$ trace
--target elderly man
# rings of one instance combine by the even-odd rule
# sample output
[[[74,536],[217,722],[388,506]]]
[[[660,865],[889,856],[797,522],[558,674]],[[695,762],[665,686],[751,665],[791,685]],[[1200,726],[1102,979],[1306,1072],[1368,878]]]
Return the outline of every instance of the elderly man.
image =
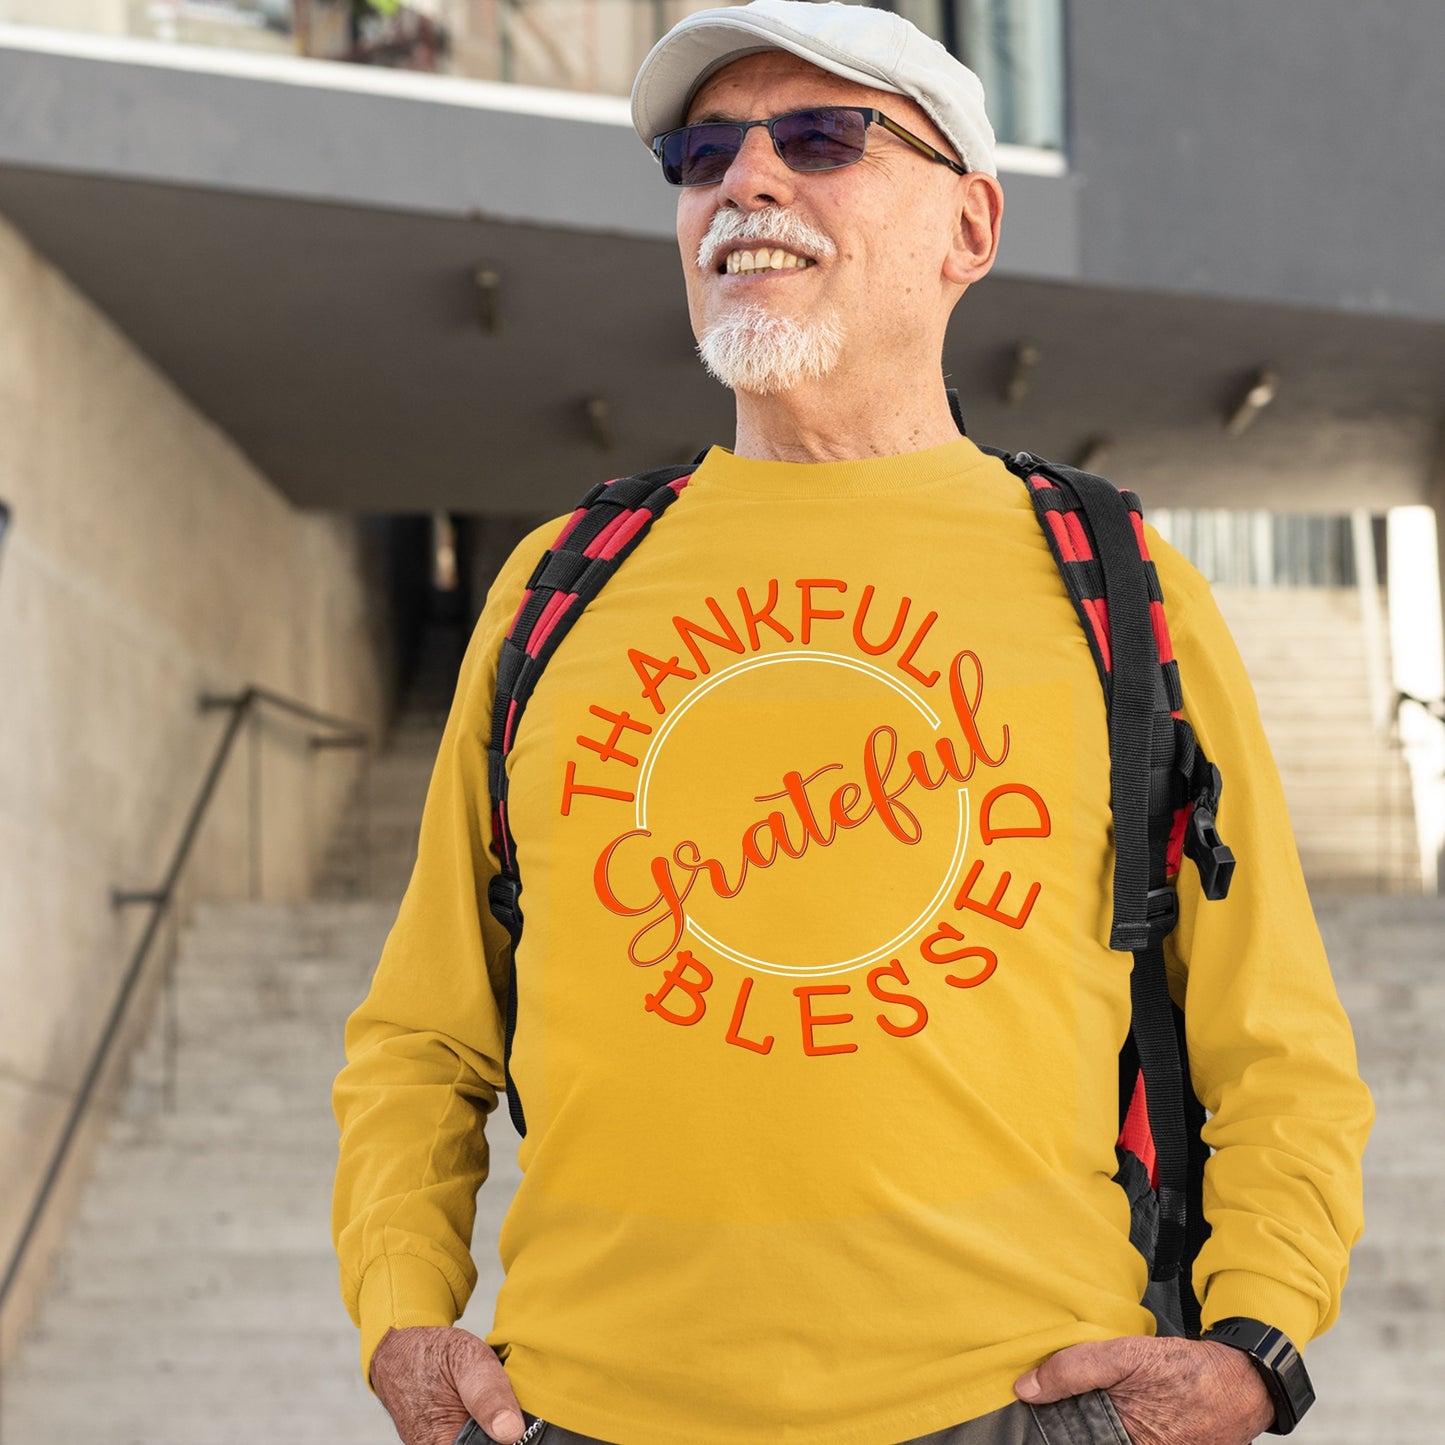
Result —
[[[1003,202],[978,80],[898,16],[861,7],[758,0],[690,17],[660,42],[637,77],[633,115],[678,193],[677,229],[691,319],[705,366],[737,395],[735,448],[715,448],[550,660],[508,752],[510,834],[526,887],[526,927],[509,984],[508,940],[485,903],[498,863],[488,816],[487,750],[500,648],[556,524],[526,540],[498,578],[469,649],[425,808],[416,870],[368,998],[351,1021],[336,1101],[342,1136],[335,1219],[345,1294],[362,1332],[364,1368],[408,1445],[477,1440],[732,1445],[761,1438],[836,1445],[1242,1444],[1303,1408],[1293,1353],[1331,1323],[1360,1217],[1359,1159],[1371,1112],[1305,895],[1279,789],[1240,664],[1201,578],[1155,540],[1190,719],[1230,786],[1225,821],[1242,863],[1228,900],[1201,904],[1197,880],[1183,876],[1170,970],[1187,1012],[1194,1087],[1211,1112],[1206,1204],[1213,1231],[1193,1270],[1206,1328],[1244,1319],[1276,1342],[1249,1355],[1238,1339],[1157,1338],[1116,1166],[1119,1052],[1130,1026],[1129,956],[1109,950],[1110,753],[1099,679],[1020,480],[958,433],[939,372],[949,313],[995,261]],[[500,1236],[506,1276],[488,1343],[453,1327],[475,1280],[468,1240],[488,1156],[481,1125],[502,1087],[508,1004],[516,1011],[510,1075],[526,1113],[522,1183]]]

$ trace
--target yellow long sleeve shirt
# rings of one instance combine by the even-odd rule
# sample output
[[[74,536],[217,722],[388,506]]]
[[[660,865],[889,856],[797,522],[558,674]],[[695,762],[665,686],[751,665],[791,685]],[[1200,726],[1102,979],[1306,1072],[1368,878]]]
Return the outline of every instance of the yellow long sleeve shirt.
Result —
[[[524,889],[513,1075],[527,1114],[522,1183],[499,1239],[506,1275],[491,1336],[525,1408],[570,1429],[627,1445],[738,1445],[761,1436],[809,1445],[880,1445],[943,1428],[1005,1405],[1015,1377],[1061,1346],[1152,1329],[1115,1166],[1118,1052],[1128,1027],[1130,957],[1107,949],[1112,870],[1106,713],[1093,661],[1021,483],[963,440],[907,457],[808,466],[744,461],[717,449],[552,658],[529,705],[510,760],[511,813]],[[1182,873],[1171,982],[1186,1005],[1194,1085],[1210,1112],[1206,1209],[1214,1231],[1195,1268],[1206,1322],[1237,1314],[1268,1320],[1302,1346],[1332,1321],[1361,1214],[1359,1161],[1372,1113],[1306,896],[1279,785],[1245,674],[1201,577],[1154,538],[1190,719],[1227,780],[1219,822],[1240,863],[1227,901],[1202,903],[1191,866]],[[468,1244],[489,1153],[483,1122],[499,1091],[508,945],[485,902],[493,872],[486,765],[497,652],[553,525],[524,541],[497,580],[469,648],[426,802],[416,867],[368,997],[351,1019],[334,1101],[342,1135],[334,1220],[345,1297],[362,1330],[363,1364],[388,1327],[453,1322],[476,1281]],[[504,1122],[489,1129],[491,1148],[517,1147]]]

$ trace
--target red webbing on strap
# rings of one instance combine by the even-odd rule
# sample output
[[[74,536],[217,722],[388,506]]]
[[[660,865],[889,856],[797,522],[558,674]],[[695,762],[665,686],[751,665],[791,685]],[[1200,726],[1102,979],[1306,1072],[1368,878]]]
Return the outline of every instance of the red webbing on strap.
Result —
[[[622,513],[604,528],[584,549],[584,555],[590,558],[609,559],[615,555],[641,530],[653,520],[653,514],[642,507],[633,511]]]
[[[558,593],[547,603],[528,638],[525,650],[529,656],[535,657],[569,606],[577,600],[577,593],[562,594]]]
[[[1112,671],[1112,665],[1109,622],[1107,604],[1103,599],[1092,599],[1084,598],[1082,603],[1096,637],[1105,671]]]
[[[1186,831],[1193,809],[1192,802],[1176,810],[1166,850],[1166,873],[1171,878],[1176,876],[1182,864],[1184,842]]]
[[[1057,544],[1062,558],[1066,562],[1078,560],[1069,532],[1060,513],[1050,511],[1045,514],[1045,518]]]
[[[1119,1147],[1133,1152],[1141,1161],[1148,1171],[1152,1188],[1158,1189],[1157,1153],[1148,1117],[1145,1082],[1142,1071],[1138,1076],[1132,1098],[1118,1140]]]
[[[1075,558],[1083,561],[1092,560],[1094,555],[1088,536],[1076,514],[1071,511],[1063,514],[1065,525],[1073,542]]]
[[[1174,655],[1168,626],[1163,604],[1158,602],[1151,602],[1150,606],[1152,626],[1161,665],[1166,664],[1174,659]]]
[[[512,866],[512,859],[510,843],[510,831],[506,823],[505,803],[499,803],[494,807],[492,816],[494,841],[501,856],[503,867],[509,870]]]

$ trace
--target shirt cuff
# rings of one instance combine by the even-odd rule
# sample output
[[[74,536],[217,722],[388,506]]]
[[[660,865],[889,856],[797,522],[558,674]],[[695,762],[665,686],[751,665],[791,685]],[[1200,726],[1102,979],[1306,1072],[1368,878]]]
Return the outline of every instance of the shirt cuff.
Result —
[[[1242,1270],[1220,1272],[1212,1278],[1202,1304],[1201,1317],[1204,1330],[1225,1319],[1239,1317],[1257,1320],[1282,1331],[1300,1353],[1320,1329],[1321,1315],[1318,1300],[1268,1277]]]
[[[416,1326],[451,1326],[459,1314],[452,1290],[443,1274],[424,1259],[410,1254],[378,1257],[367,1270],[362,1280],[358,1305],[361,1333],[361,1360],[363,1375],[370,1388],[370,1365],[376,1348],[389,1329]]]

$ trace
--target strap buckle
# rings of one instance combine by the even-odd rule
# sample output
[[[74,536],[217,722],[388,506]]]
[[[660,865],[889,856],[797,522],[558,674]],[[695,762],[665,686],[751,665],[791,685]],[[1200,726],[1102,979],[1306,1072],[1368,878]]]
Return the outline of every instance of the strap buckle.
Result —
[[[488,903],[493,916],[507,931],[515,946],[522,932],[523,918],[519,903],[521,888],[520,879],[499,873],[492,878],[488,886]]]
[[[1177,925],[1179,912],[1177,892],[1171,884],[1149,891],[1146,897],[1146,923],[1151,940],[1160,940],[1169,935]]]
[[[1205,899],[1220,900],[1228,895],[1236,863],[1232,850],[1222,841],[1217,829],[1214,809],[1215,799],[1204,793],[1195,803],[1184,838],[1184,851],[1197,866]]]

